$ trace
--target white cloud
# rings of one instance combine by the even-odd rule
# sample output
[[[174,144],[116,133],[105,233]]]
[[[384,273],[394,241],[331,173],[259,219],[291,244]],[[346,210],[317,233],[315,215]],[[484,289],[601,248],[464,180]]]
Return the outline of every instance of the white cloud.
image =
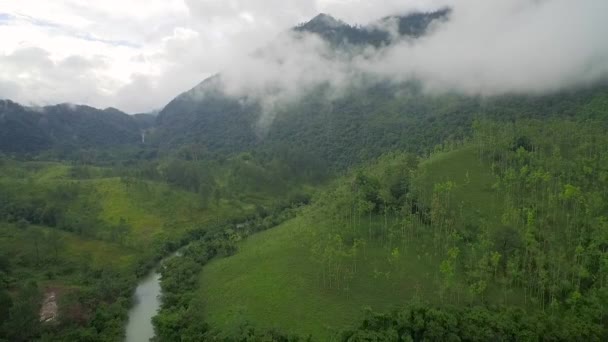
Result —
[[[414,44],[399,44],[380,57],[363,67],[384,77],[399,78],[416,77],[424,81],[429,90],[455,90],[471,94],[491,95],[505,93],[542,93],[596,81],[608,73],[608,46],[605,42],[605,34],[608,30],[608,24],[603,13],[608,13],[608,2],[601,0],[582,0],[574,2],[569,0],[496,0],[480,2],[475,0],[461,0],[455,8],[450,21],[436,32]]]
[[[239,62],[241,57],[266,44],[288,28],[309,19],[319,12],[331,12],[337,16],[363,22],[396,9],[417,7],[423,1],[257,0],[109,0],[99,1],[77,0],[4,0],[0,12],[12,17],[0,27],[0,56],[14,60],[10,66],[0,66],[0,97],[7,97],[26,103],[46,104],[67,101],[98,106],[115,106],[131,112],[144,111],[161,107],[179,93],[188,89],[206,77]],[[40,48],[48,53],[47,57],[27,64],[14,62],[15,56],[31,48]],[[74,61],[75,55],[85,61],[78,71],[63,65]],[[17,77],[31,74],[36,69],[36,77]]]
[[[337,86],[350,82],[353,76],[363,72],[398,80],[413,76],[426,80],[427,89],[442,90],[456,89],[470,93],[485,93],[515,91],[548,91],[568,84],[589,82],[606,70],[607,46],[603,40],[608,28],[604,15],[608,12],[608,3],[604,0],[329,0],[114,0],[98,1],[76,0],[4,0],[0,10],[0,98],[9,98],[25,103],[47,104],[67,101],[103,107],[114,106],[130,112],[146,111],[162,107],[178,94],[218,71],[224,71],[231,92],[247,90],[261,93],[265,89],[273,88],[273,96],[264,98],[269,104],[282,96],[291,96],[312,85],[328,81]],[[373,51],[355,61],[328,55],[324,44],[311,38],[299,45],[278,36],[287,29],[321,12],[329,13],[350,23],[365,23],[390,14],[437,8],[448,3],[454,7],[453,20],[432,35],[415,44],[403,43],[383,52]],[[279,38],[278,50],[274,52],[288,62],[278,65],[271,60],[251,59],[250,52]]]

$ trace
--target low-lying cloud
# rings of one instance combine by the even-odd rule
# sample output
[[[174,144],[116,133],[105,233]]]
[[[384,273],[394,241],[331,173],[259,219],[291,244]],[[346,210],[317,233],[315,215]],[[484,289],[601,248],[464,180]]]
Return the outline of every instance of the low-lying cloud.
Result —
[[[469,94],[492,95],[506,93],[545,93],[569,87],[587,84],[606,76],[608,71],[608,44],[604,38],[608,30],[608,24],[603,13],[608,13],[608,2],[601,0],[570,1],[566,0],[513,0],[475,1],[467,0],[458,2],[453,11],[450,21],[440,27],[431,35],[413,43],[399,44],[362,66],[365,70],[379,75],[401,79],[413,77],[423,80],[427,89],[441,91],[459,91]]]
[[[601,0],[570,1],[566,0],[497,0],[485,1],[461,0],[453,4],[449,20],[435,23],[428,34],[418,39],[404,39],[382,48],[367,47],[354,53],[340,53],[314,36],[283,35],[260,54],[253,54],[238,61],[222,73],[226,91],[233,95],[264,96],[269,93],[275,96],[282,94],[288,99],[315,85],[329,84],[337,88],[351,85],[363,75],[398,82],[414,79],[421,81],[425,90],[432,92],[457,92],[473,95],[494,95],[508,93],[544,93],[595,82],[608,75],[608,44],[605,39],[608,27],[604,14],[608,12],[608,2]]]

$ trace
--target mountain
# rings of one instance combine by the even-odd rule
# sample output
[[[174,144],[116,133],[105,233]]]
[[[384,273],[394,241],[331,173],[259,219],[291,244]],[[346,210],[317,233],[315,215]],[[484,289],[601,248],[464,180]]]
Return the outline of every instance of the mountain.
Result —
[[[109,108],[102,110],[86,106],[64,104],[42,107],[27,107],[8,100],[2,100],[0,104],[0,151],[7,152],[38,152],[57,147],[82,147],[86,148],[111,146],[137,143],[141,140],[140,131],[147,128],[154,124],[154,117],[150,115],[131,116],[114,108]]]
[[[226,95],[222,90],[222,74],[205,80],[192,89],[176,97],[159,113],[157,123],[157,140],[161,142],[161,148],[193,143],[205,145],[209,150],[227,153],[242,151],[266,144],[275,136],[297,132],[302,129],[314,131],[319,127],[326,127],[322,121],[328,115],[337,121],[337,116],[327,111],[329,104],[323,96],[316,96],[322,93],[322,89],[305,96],[305,100],[289,107],[289,117],[294,120],[279,120],[266,132],[261,132],[258,123],[264,112],[260,104],[245,98],[237,98]],[[387,31],[378,28],[382,25],[387,25],[397,19],[404,35],[410,35],[414,38],[422,35],[433,21],[447,19],[450,10],[442,10],[436,12],[411,14],[404,16],[385,18],[366,27],[350,25],[327,14],[320,14],[308,22],[294,27],[291,32],[315,34],[336,47],[348,47],[362,45],[370,45],[377,46],[390,43],[391,37]],[[364,108],[385,108],[384,104],[393,98],[393,89],[383,89],[356,89],[350,94],[357,99],[370,90],[378,95],[378,104],[369,104]],[[338,104],[337,108],[348,106],[349,110],[360,111],[352,106]]]
[[[103,147],[140,143],[141,131],[153,127],[158,131],[151,141],[158,141],[161,147],[170,147],[195,143],[202,144],[211,151],[230,153],[252,149],[260,146],[277,145],[272,139],[282,139],[285,133],[301,135],[300,129],[304,129],[305,135],[312,135],[317,127],[323,127],[324,116],[332,115],[332,120],[337,120],[334,134],[341,135],[340,130],[355,121],[348,119],[349,123],[340,123],[340,115],[333,115],[326,110],[331,105],[324,97],[307,96],[306,102],[296,104],[288,111],[299,114],[285,116],[294,119],[290,121],[280,119],[268,130],[261,132],[258,124],[263,111],[259,103],[227,96],[220,90],[221,74],[204,81],[196,87],[173,100],[156,116],[152,114],[138,114],[130,116],[114,108],[101,110],[86,106],[77,106],[69,104],[41,107],[27,107],[8,100],[0,101],[0,152],[38,152],[52,148]],[[401,16],[388,17],[367,26],[352,26],[327,14],[320,14],[308,22],[293,28],[290,32],[316,34],[335,47],[345,48],[366,45],[379,46],[390,43],[392,38],[388,32],[378,28],[398,23],[400,35],[415,38],[424,34],[432,22],[448,19],[449,9],[430,13],[418,13]],[[380,108],[392,96],[387,93],[378,97],[379,102],[371,107]],[[363,125],[370,116],[364,116],[359,124]],[[325,152],[323,156],[328,158],[335,153]],[[355,93],[368,90],[357,90],[352,96],[362,97]],[[311,118],[301,123],[303,117]],[[338,103],[337,108],[345,107]]]
[[[139,114],[135,114],[131,115],[132,118],[137,124],[140,129],[147,129],[152,127],[156,124],[157,113],[137,113]]]
[[[397,31],[400,36],[419,37],[424,35],[427,31],[430,25],[434,22],[442,22],[448,19],[452,9],[445,8],[440,10],[429,13],[414,13],[404,16],[389,16],[382,19],[373,26],[380,27],[384,27],[396,24]]]
[[[327,95],[333,93],[323,84],[300,95],[298,100],[275,108],[270,112],[260,103],[247,96],[235,97],[223,93],[221,74],[208,79],[172,100],[159,114],[155,134],[161,148],[169,149],[183,145],[203,146],[210,152],[222,154],[238,153],[244,151],[286,149],[294,153],[309,153],[337,168],[345,168],[393,149],[398,149],[421,153],[427,152],[446,140],[459,140],[469,135],[473,121],[480,117],[489,117],[501,120],[510,120],[520,117],[574,116],[584,112],[586,104],[596,98],[606,98],[608,86],[602,86],[576,90],[565,90],[559,93],[545,96],[508,95],[488,98],[463,96],[454,94],[434,95],[424,94],[416,82],[399,84],[370,82],[352,86],[337,97]],[[392,25],[409,40],[423,35],[433,22],[447,20],[451,11],[447,10],[430,13],[418,13],[400,17],[386,17],[367,27],[354,27],[323,13],[310,21],[294,28],[294,32],[306,32],[317,34],[332,43],[345,47],[355,44],[384,44],[390,42],[389,34],[373,27]]]
[[[383,45],[390,44],[392,39],[405,37],[416,38],[424,35],[431,24],[436,21],[438,22],[448,19],[451,10],[448,8],[428,13],[412,13],[407,15],[386,17],[380,20],[365,26],[352,26],[327,14],[322,13],[318,15],[311,20],[298,26],[293,29],[294,32],[304,32],[316,34],[334,46],[347,45],[371,45],[377,47]],[[390,28],[396,28],[398,37],[391,37]]]
[[[324,162],[341,169],[374,157],[392,149],[401,149],[421,154],[448,140],[461,140],[470,134],[472,121],[480,117],[489,117],[506,121],[521,117],[562,117],[607,115],[602,106],[608,97],[608,84],[583,89],[569,90],[546,96],[508,95],[488,98],[464,96],[455,94],[429,95],[422,92],[420,84],[413,81],[402,83],[361,82],[343,91],[340,96],[330,96],[331,92],[327,85],[320,85],[302,92],[296,100],[268,110],[255,96],[231,96],[224,93],[222,73],[203,81],[192,89],[177,96],[156,115],[148,114],[128,115],[112,108],[100,110],[85,106],[61,105],[38,108],[24,107],[10,101],[0,101],[0,152],[35,152],[58,147],[102,147],[141,143],[141,130],[147,130],[146,143],[168,150],[187,145],[202,147],[211,153],[227,155],[249,151],[287,151],[293,155],[312,155]],[[320,14],[308,22],[293,28],[291,32],[316,34],[338,48],[390,45],[395,39],[418,39],[450,17],[450,9],[435,12],[386,17],[366,26],[352,26],[327,14]],[[390,28],[391,33],[379,27]]]

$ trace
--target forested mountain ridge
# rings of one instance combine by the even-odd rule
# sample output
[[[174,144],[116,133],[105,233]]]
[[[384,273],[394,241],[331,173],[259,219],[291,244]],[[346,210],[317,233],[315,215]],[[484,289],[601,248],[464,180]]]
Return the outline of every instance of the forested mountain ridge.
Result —
[[[590,104],[604,102],[608,93],[605,82],[585,88],[565,89],[555,93],[535,95],[509,94],[498,96],[473,96],[456,93],[430,93],[422,90],[423,86],[418,81],[396,82],[369,80],[354,82],[336,96],[331,85],[323,84],[303,90],[296,96],[268,109],[263,102],[268,99],[257,97],[253,94],[235,95],[226,93],[224,86],[224,75],[221,73],[205,80],[192,89],[176,97],[159,113],[154,140],[161,149],[169,150],[178,146],[190,145],[203,146],[212,153],[229,154],[258,149],[265,150],[281,147],[295,151],[304,150],[337,168],[344,168],[378,156],[387,150],[398,149],[425,154],[442,141],[461,139],[469,134],[473,119],[483,117],[509,121],[517,118],[558,116],[563,117],[604,115],[598,112],[590,113]],[[321,14],[310,21],[292,29],[297,33],[306,32],[317,36],[329,43],[333,50],[357,56],[362,47],[382,47],[395,39],[386,31],[377,28],[391,24],[398,29],[401,38],[414,40],[421,37],[434,25],[449,19],[450,9],[435,12],[411,14],[407,16],[386,17],[367,27],[351,26],[326,14]]]
[[[604,84],[585,89],[569,90],[543,96],[509,95],[493,97],[472,97],[454,94],[434,95],[423,94],[412,84],[398,86],[383,84],[367,87],[353,88],[340,98],[329,98],[322,87],[304,96],[298,101],[278,109],[271,124],[260,134],[259,121],[263,110],[260,105],[223,95],[217,87],[220,75],[173,100],[160,114],[157,121],[157,139],[161,148],[170,148],[178,146],[196,144],[216,153],[234,153],[254,149],[265,149],[277,147],[309,151],[321,159],[339,168],[347,167],[378,156],[387,150],[398,149],[424,154],[443,141],[461,139],[470,134],[472,120],[481,117],[509,121],[519,118],[574,117],[600,117],[606,115],[605,103],[608,96],[608,89]]]
[[[192,89],[178,96],[167,105],[159,114],[157,122],[157,139],[162,147],[178,146],[188,144],[202,144],[212,151],[232,153],[250,149],[262,145],[281,143],[265,135],[273,136],[273,132],[291,134],[295,130],[303,130],[308,134],[317,135],[317,128],[325,124],[318,121],[320,115],[328,116],[336,114],[333,109],[326,109],[333,106],[325,96],[326,89],[322,86],[303,96],[303,100],[294,102],[284,108],[284,112],[297,112],[296,116],[303,121],[294,125],[295,120],[285,120],[286,127],[272,125],[260,135],[259,119],[266,114],[258,99],[231,96],[225,93],[221,73],[205,80]],[[296,34],[306,33],[315,35],[327,42],[334,48],[347,50],[360,46],[379,46],[389,44],[393,38],[382,26],[396,25],[401,36],[415,38],[422,36],[433,21],[446,20],[451,10],[446,9],[430,13],[416,13],[404,16],[387,17],[365,27],[351,26],[326,14],[320,14],[308,22],[294,27],[290,32]],[[393,87],[376,86],[372,89],[365,87],[353,90],[339,102],[338,106],[362,96],[374,102],[376,93],[383,104],[388,98],[393,99],[395,91],[400,90]],[[367,108],[378,108],[380,103],[370,103]],[[347,127],[337,125],[338,135]],[[273,113],[278,118],[284,113]],[[265,54],[262,48],[257,54]]]
[[[155,116],[144,114],[131,116],[114,108],[109,108],[102,110],[87,106],[63,104],[41,107],[27,107],[8,100],[2,100],[0,104],[0,151],[25,153],[30,152],[39,152],[53,148],[95,148],[138,143],[141,139],[141,131],[153,125]]]

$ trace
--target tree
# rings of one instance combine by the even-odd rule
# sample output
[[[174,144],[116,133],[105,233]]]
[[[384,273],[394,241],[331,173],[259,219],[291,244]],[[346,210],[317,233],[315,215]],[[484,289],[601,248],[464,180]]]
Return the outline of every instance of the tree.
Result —
[[[30,282],[21,287],[15,299],[12,306],[9,310],[9,317],[3,326],[6,334],[10,341],[29,341],[39,333],[40,324],[39,319],[39,311],[41,304],[42,297],[36,283]]]
[[[10,317],[10,311],[13,304],[10,294],[5,289],[1,288],[0,289],[0,336],[2,335],[3,325],[6,321],[7,322]]]

